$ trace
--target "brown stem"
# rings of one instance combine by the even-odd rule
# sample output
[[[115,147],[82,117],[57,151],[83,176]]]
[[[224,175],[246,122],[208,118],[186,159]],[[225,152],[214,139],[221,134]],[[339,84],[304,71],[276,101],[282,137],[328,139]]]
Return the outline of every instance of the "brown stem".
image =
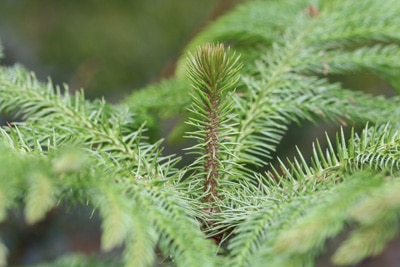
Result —
[[[211,91],[208,95],[210,100],[211,106],[207,107],[207,112],[209,120],[209,123],[206,127],[206,134],[205,141],[206,143],[205,152],[207,156],[205,160],[204,170],[205,168],[206,177],[204,187],[204,191],[208,193],[204,200],[207,203],[213,202],[214,200],[218,198],[218,194],[217,190],[219,174],[218,170],[219,166],[219,161],[218,157],[219,153],[219,101],[218,94],[213,94]],[[214,211],[211,208],[210,211]]]

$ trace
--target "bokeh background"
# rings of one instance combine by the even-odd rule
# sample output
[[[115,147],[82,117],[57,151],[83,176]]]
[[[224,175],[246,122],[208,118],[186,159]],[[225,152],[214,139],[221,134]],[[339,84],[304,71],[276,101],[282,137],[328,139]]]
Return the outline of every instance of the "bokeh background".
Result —
[[[143,0],[103,1],[87,0],[83,1],[65,0],[0,0],[0,38],[5,51],[5,57],[2,64],[13,64],[17,61],[35,72],[38,78],[45,80],[49,77],[57,84],[67,83],[73,89],[84,88],[87,96],[91,98],[103,96],[109,99],[116,100],[134,90],[173,72],[175,60],[191,38],[208,23],[234,6],[240,0]]]

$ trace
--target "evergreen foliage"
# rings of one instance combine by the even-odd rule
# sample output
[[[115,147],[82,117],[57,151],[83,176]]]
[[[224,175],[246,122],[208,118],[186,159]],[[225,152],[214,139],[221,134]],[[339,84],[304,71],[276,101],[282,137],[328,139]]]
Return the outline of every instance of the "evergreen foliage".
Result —
[[[156,260],[156,250],[160,251],[168,264],[175,266],[314,266],[315,258],[324,252],[327,241],[352,229],[330,259],[337,265],[353,265],[384,250],[385,246],[398,232],[400,207],[399,189],[400,143],[399,121],[400,111],[400,97],[371,96],[363,91],[354,91],[332,82],[329,75],[346,75],[359,72],[374,73],[391,85],[397,93],[400,89],[400,34],[398,30],[400,2],[395,0],[335,1],[265,1],[248,1],[213,23],[193,40],[178,63],[176,77],[133,93],[120,105],[110,105],[103,100],[87,101],[82,92],[71,95],[67,89],[54,88],[51,82],[44,84],[20,66],[0,68],[0,110],[24,121],[10,123],[0,129],[0,220],[6,220],[8,210],[23,207],[27,223],[33,224],[42,219],[49,210],[60,203],[86,203],[98,211],[102,219],[102,249],[106,252],[123,245],[123,257],[113,263],[125,266],[152,266]],[[306,159],[301,150],[294,159],[283,160],[274,158],[278,146],[292,123],[303,125],[307,120],[316,124],[326,121],[338,128],[336,139],[327,135],[326,142],[313,142],[311,159]],[[187,123],[173,134],[194,139],[197,143],[185,151],[195,156],[194,162],[178,168],[179,156],[163,154],[162,141],[153,141],[159,119],[181,115]],[[78,266],[100,261],[82,256],[71,256],[56,261],[51,266]],[[0,265],[6,266],[7,248],[0,244]],[[357,126],[347,135],[342,127],[347,125]]]

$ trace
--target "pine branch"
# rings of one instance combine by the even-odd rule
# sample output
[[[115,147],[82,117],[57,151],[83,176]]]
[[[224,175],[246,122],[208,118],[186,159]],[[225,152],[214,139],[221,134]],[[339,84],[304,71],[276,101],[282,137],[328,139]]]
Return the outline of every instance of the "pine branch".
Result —
[[[398,43],[400,39],[400,35],[396,26],[400,21],[397,12],[400,7],[398,1],[392,0],[381,3],[372,0],[368,0],[361,3],[350,2],[344,3],[337,1],[331,1],[328,3],[321,3],[320,11],[320,15],[317,22],[308,36],[308,38],[312,44],[321,45],[328,49],[333,47],[348,46],[352,44],[364,44],[370,42],[391,42]]]
[[[140,113],[149,114],[149,116],[142,119],[149,124],[155,116],[161,118],[166,118],[175,116],[185,111],[185,107],[189,106],[190,98],[187,93],[188,85],[186,80],[171,79],[169,80],[164,80],[161,82],[156,84],[152,84],[138,91],[134,92],[127,98],[124,101],[133,111],[136,115],[140,115]]]
[[[255,162],[258,167],[264,165],[263,161],[272,153],[286,131],[287,127],[292,121],[299,122],[299,119],[328,119],[332,121],[343,123],[347,122],[352,123],[360,119],[364,121],[376,121],[374,110],[369,109],[368,103],[385,106],[386,102],[379,99],[375,103],[373,97],[359,95],[351,100],[352,109],[346,109],[348,103],[344,103],[342,97],[336,101],[331,97],[340,94],[341,87],[325,84],[327,96],[320,96],[320,101],[329,101],[327,105],[320,105],[327,110],[317,108],[308,112],[302,112],[297,102],[281,103],[287,98],[281,97],[275,101],[271,101],[271,96],[280,95],[282,91],[288,91],[288,95],[305,95],[308,90],[321,91],[321,81],[304,83],[305,90],[298,90],[298,83],[304,78],[305,64],[299,69],[299,62],[308,62],[317,55],[324,57],[327,47],[325,43],[317,43],[309,39],[314,33],[318,36],[321,23],[333,24],[329,28],[334,28],[335,23],[342,23],[343,19],[339,19],[336,8],[342,11],[340,3],[311,7],[317,10],[321,9],[318,16],[310,16],[308,3],[299,2],[298,4],[282,2],[276,4],[277,8],[266,9],[278,15],[288,8],[293,12],[294,16],[279,16],[286,18],[283,24],[288,28],[283,32],[284,27],[274,27],[276,21],[266,24],[271,26],[271,31],[280,29],[270,36],[276,36],[275,46],[270,46],[260,37],[255,37],[257,45],[268,45],[255,54],[258,60],[255,64],[250,60],[246,67],[245,72],[251,74],[253,78],[245,80],[246,93],[248,97],[244,99],[237,99],[239,113],[252,114],[249,117],[240,121],[242,127],[237,131],[242,133],[238,140],[247,143],[241,146],[240,158],[246,159],[241,163]],[[202,40],[211,40],[216,39],[229,41],[230,38],[237,40],[241,38],[250,39],[243,36],[259,36],[258,27],[247,27],[249,15],[265,9],[263,2],[255,2],[244,6],[231,13],[232,15],[223,18],[212,26],[196,39],[188,49],[190,50]],[[396,68],[397,61],[388,57],[383,58],[380,51],[374,49],[369,54],[380,58],[381,66],[387,65],[386,70],[392,66]],[[374,12],[374,19],[380,20],[376,14],[386,16],[386,9],[390,4],[383,6],[379,12],[373,11],[376,6],[373,2],[361,6],[369,12]],[[328,72],[330,62],[315,60],[312,64],[318,65],[318,72]],[[397,27],[395,23],[388,20],[386,25],[379,23],[380,27]],[[363,25],[369,32],[373,32],[373,24]],[[241,53],[246,54],[240,47],[240,43],[234,44]],[[279,103],[280,110],[276,111],[274,107],[274,103]],[[387,78],[394,82],[397,79],[390,74]],[[243,25],[243,30],[235,30],[236,25]],[[356,69],[361,70],[366,66],[357,65]],[[311,106],[317,103],[314,99],[310,99]],[[339,92],[330,92],[334,86]],[[357,9],[355,5],[349,4],[353,10]],[[264,155],[264,159],[259,160],[259,155]],[[287,109],[294,106],[294,112]],[[251,144],[258,144],[249,150]],[[263,19],[259,16],[255,16],[256,20]],[[248,103],[258,103],[251,107]],[[245,46],[251,50],[253,45]],[[356,50],[351,56],[358,55]],[[222,33],[229,34],[227,38]],[[375,39],[371,33],[371,40]],[[178,67],[178,74],[182,67]],[[258,75],[261,79],[255,80]],[[230,20],[235,19],[235,24]],[[363,100],[357,100],[361,96]],[[345,43],[342,47],[347,47]],[[386,50],[390,48],[382,47]],[[257,99],[253,99],[256,94]],[[342,112],[345,108],[347,112]],[[260,125],[268,124],[264,127]]]
[[[271,1],[267,2],[261,1],[253,1],[238,5],[237,8],[206,27],[206,29],[196,36],[187,47],[183,54],[184,56],[188,52],[195,51],[199,45],[209,42],[222,42],[231,45],[237,52],[241,54],[241,61],[244,62],[243,70],[247,73],[252,67],[248,66],[258,59],[260,54],[271,46],[275,40],[279,39],[286,28],[295,22],[298,11],[302,9],[306,9],[308,2],[303,0],[294,2],[292,1],[284,0],[282,1]],[[183,55],[178,62],[177,71],[177,77],[183,77],[185,73],[184,69],[186,64],[186,60]]]
[[[399,81],[397,75],[400,68],[398,59],[400,58],[400,51],[398,45],[375,45],[370,47],[363,47],[351,50],[339,49],[326,51],[320,50],[320,47],[312,53],[307,54],[307,56],[301,57],[295,67],[296,71],[297,71],[309,74],[314,73],[318,73],[323,75],[338,74],[346,74],[356,72],[372,72],[380,76],[391,84],[395,89],[399,90]]]
[[[200,155],[197,160],[195,168],[200,169],[199,164],[203,165],[203,169],[199,171],[204,177],[204,191],[206,194],[204,201],[209,203],[219,199],[218,194],[218,184],[223,172],[230,168],[229,166],[224,166],[224,158],[230,153],[229,149],[230,143],[224,140],[229,139],[231,118],[228,116],[232,109],[232,103],[233,87],[240,77],[237,74],[241,66],[238,62],[238,58],[230,54],[229,47],[226,52],[223,45],[218,45],[206,44],[197,50],[195,54],[190,56],[190,60],[188,64],[188,75],[194,90],[192,94],[193,103],[191,108],[192,116],[189,123],[197,128],[197,131],[189,133],[191,138],[196,138],[200,144],[190,149]]]
[[[274,252],[279,254],[282,258],[288,257],[298,257],[300,259],[311,253],[321,252],[323,246],[327,239],[335,236],[343,230],[347,218],[347,213],[352,204],[364,196],[365,192],[373,190],[383,182],[383,178],[378,175],[370,174],[366,172],[358,172],[346,178],[347,180],[338,186],[333,188],[327,192],[319,193],[314,199],[312,206],[308,206],[304,216],[294,221],[295,227],[288,229],[280,234],[275,241]]]
[[[0,69],[0,111],[24,117],[25,121],[0,128],[0,220],[4,220],[9,209],[24,204],[26,221],[33,223],[44,217],[47,211],[61,201],[76,203],[80,200],[98,210],[102,219],[102,249],[107,251],[124,245],[122,258],[126,266],[151,266],[155,260],[155,249],[159,248],[165,258],[169,258],[178,266],[264,266],[266,261],[272,266],[312,266],[315,257],[322,253],[327,240],[344,231],[345,225],[350,224],[355,230],[335,252],[332,260],[338,264],[353,264],[380,252],[388,241],[397,234],[399,223],[398,176],[400,172],[399,97],[388,99],[349,90],[320,77],[331,74],[372,71],[397,87],[399,66],[398,1],[392,0],[381,3],[371,0],[361,2],[325,1],[305,1],[257,1],[244,4],[212,25],[188,46],[188,52],[204,41],[226,42],[241,54],[245,67],[241,69],[237,57],[222,45],[206,44],[190,54],[187,65],[188,76],[193,87],[189,95],[187,83],[180,78],[183,62],[178,63],[177,78],[149,87],[126,100],[130,107],[108,105],[104,100],[87,101],[81,92],[72,96],[49,83],[45,85],[19,67]],[[352,132],[348,138],[342,131],[336,136],[336,147],[328,137],[326,149],[317,142],[313,146],[311,160],[306,160],[301,151],[297,157],[284,163],[279,159],[279,168],[268,163],[291,123],[317,122],[322,120],[342,124],[357,124],[369,122],[360,134]],[[193,163],[180,169],[175,169],[176,157],[162,155],[161,142],[147,139],[144,123],[153,129],[160,118],[182,113],[189,106],[188,136],[198,142],[188,150],[197,157]],[[5,262],[6,254],[4,246],[0,243],[0,265]],[[210,242],[209,238],[216,239],[219,248]],[[260,167],[269,169],[264,173],[259,171]],[[67,150],[66,146],[81,148]]]
[[[1,220],[3,221],[8,210],[14,209],[24,203],[24,213],[26,222],[30,224],[36,223],[45,217],[48,211],[56,206],[60,195],[67,187],[60,177],[67,178],[68,175],[72,175],[82,170],[84,163],[79,167],[74,169],[72,174],[72,168],[60,168],[62,161],[70,167],[71,160],[65,163],[66,152],[59,151],[57,155],[52,151],[51,161],[46,161],[42,151],[39,147],[32,148],[25,146],[21,149],[18,144],[20,140],[17,140],[18,136],[8,136],[5,131],[1,128],[1,139],[0,146],[1,156],[0,167],[1,171],[0,176],[0,185],[1,183],[0,197],[2,200],[0,207]],[[0,266],[6,266],[6,258],[7,250],[2,242],[0,245]]]
[[[400,207],[398,194],[399,186],[398,179],[383,184],[381,187],[376,188],[369,194],[365,196],[353,206],[349,212],[350,218],[360,224],[359,228],[351,234],[349,238],[342,244],[333,256],[332,260],[337,264],[341,265],[356,264],[366,257],[371,256],[375,256],[382,252],[386,244],[398,233],[399,223],[398,216]]]
[[[0,74],[0,91],[3,96],[0,103],[0,110],[11,112],[16,112],[16,115],[23,115],[26,119],[24,124],[19,125],[20,132],[29,145],[35,145],[35,141],[45,146],[48,140],[56,138],[59,144],[73,140],[77,140],[89,150],[94,150],[105,157],[105,161],[112,160],[119,171],[135,170],[130,174],[137,178],[150,177],[154,178],[167,173],[161,166],[172,166],[176,160],[172,160],[171,157],[160,157],[159,142],[152,144],[145,142],[146,138],[142,135],[144,131],[143,126],[135,126],[135,122],[133,117],[126,107],[118,106],[114,107],[102,101],[89,102],[85,100],[83,94],[77,93],[73,99],[67,92],[62,95],[58,88],[55,93],[50,82],[46,87],[19,67],[13,69],[1,69]],[[34,126],[23,130],[26,124]]]
[[[398,131],[397,124],[387,125],[366,128],[361,136],[354,133],[347,146],[343,132],[337,139],[337,152],[331,144],[325,155],[317,143],[310,168],[302,157],[289,163],[289,168],[282,166],[284,173],[275,172],[268,175],[271,180],[283,179],[281,185],[272,186],[267,194],[273,201],[261,202],[258,207],[251,207],[255,211],[246,214],[244,221],[235,231],[237,238],[233,237],[230,243],[231,253],[234,257],[231,264],[241,266],[256,266],[266,261],[271,262],[275,266],[298,266],[303,263],[311,260],[310,255],[316,256],[322,249],[325,241],[341,232],[346,221],[351,221],[353,215],[348,216],[352,206],[365,196],[366,192],[383,196],[381,187],[386,188],[393,187],[392,179],[386,182],[382,175],[376,173],[382,170],[387,170],[393,175],[399,172],[398,141]],[[380,212],[375,216],[368,213],[370,205],[363,207],[365,218],[376,218],[376,222],[388,214],[393,215],[397,213],[396,201],[392,202],[381,203],[375,210]],[[375,244],[378,250],[393,234],[384,235],[375,234],[382,239],[371,240],[371,244]],[[380,154],[375,157],[380,160],[360,160],[372,150]],[[346,260],[337,255],[334,259],[338,262],[349,264],[355,259],[346,254]],[[367,255],[373,255],[375,249],[367,250],[362,249],[357,259],[363,258]],[[370,229],[379,225],[367,224],[366,229]],[[349,250],[343,249],[337,252],[339,256]],[[372,197],[369,203],[376,202],[376,198]],[[396,228],[392,223],[392,227],[381,229],[391,229]],[[361,225],[360,233],[365,230]],[[389,210],[392,204],[395,210]]]
[[[46,184],[54,183],[51,193],[59,191],[64,201],[70,198],[73,202],[79,200],[99,209],[103,222],[102,249],[107,251],[125,243],[127,248],[124,254],[127,266],[135,266],[136,262],[142,266],[149,266],[154,261],[155,245],[158,241],[163,248],[166,256],[171,254],[176,262],[191,266],[215,266],[214,248],[204,238],[198,227],[197,222],[192,220],[191,208],[185,206],[186,199],[178,197],[180,193],[171,189],[164,191],[157,184],[156,180],[154,184],[138,183],[132,183],[132,179],[112,177],[116,180],[121,181],[117,184],[111,183],[104,168],[91,153],[87,155],[89,162],[79,168],[64,168],[74,166],[70,154],[61,154],[51,161],[44,157],[37,161],[32,161],[27,154],[24,161],[12,159],[13,163],[6,167],[7,161],[1,161],[1,169],[11,175],[14,166],[19,163],[18,172],[15,176],[3,175],[1,182],[8,179],[14,183],[18,180],[27,180],[32,182],[32,189],[28,188],[31,192],[26,199],[26,213],[27,219],[33,222],[44,216],[49,207],[47,199],[50,193],[48,189],[44,195],[42,189],[39,193],[36,188],[49,188],[42,185],[45,178]],[[1,154],[11,159],[9,156],[12,152],[8,150]],[[39,169],[37,175],[32,176],[31,171],[35,168]],[[8,184],[7,188],[12,192],[14,187]],[[15,193],[8,200],[15,199]],[[49,154],[50,159],[55,155]],[[131,249],[135,249],[133,255]],[[80,196],[78,200],[75,196]],[[55,202],[50,202],[55,206]],[[198,254],[198,258],[193,256]],[[82,153],[79,154],[82,159]]]

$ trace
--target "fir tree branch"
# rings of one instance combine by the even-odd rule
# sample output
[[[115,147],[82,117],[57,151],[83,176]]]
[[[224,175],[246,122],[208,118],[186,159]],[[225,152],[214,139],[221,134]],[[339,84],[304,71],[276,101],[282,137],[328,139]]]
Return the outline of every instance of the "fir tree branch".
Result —
[[[230,153],[226,146],[223,139],[228,137],[225,132],[224,137],[224,130],[228,129],[229,134],[229,126],[223,126],[230,123],[227,116],[231,110],[231,97],[233,93],[233,87],[240,77],[237,74],[241,66],[238,62],[238,58],[230,54],[229,47],[226,52],[223,45],[218,45],[206,44],[197,50],[194,55],[190,55],[190,59],[188,65],[188,76],[193,85],[194,92],[192,93],[193,103],[191,110],[193,116],[189,123],[197,127],[199,132],[189,133],[200,142],[201,151],[197,152],[201,155],[199,159],[202,163],[204,168],[201,172],[205,175],[204,190],[206,194],[204,201],[207,203],[212,202],[218,199],[218,181],[221,177],[221,172],[230,167],[222,165],[224,154]]]
[[[400,7],[398,1],[392,0],[381,3],[372,0],[368,0],[361,3],[348,2],[344,3],[338,1],[334,1],[322,3],[320,8],[321,12],[313,29],[307,38],[311,43],[319,46],[323,46],[327,49],[334,47],[348,46],[352,44],[362,44],[378,42],[391,42],[398,43],[400,40],[400,36],[396,26],[400,21],[397,12]],[[353,15],[357,12],[357,16]]]
[[[235,231],[238,238],[233,238],[230,242],[231,253],[234,257],[231,264],[242,266],[259,266],[256,264],[267,261],[276,266],[297,266],[312,259],[311,255],[316,256],[321,250],[326,239],[336,235],[343,229],[345,221],[352,221],[349,211],[353,209],[352,206],[365,196],[366,192],[381,192],[383,188],[393,187],[392,179],[386,182],[380,171],[385,170],[394,175],[399,172],[398,141],[398,132],[397,123],[365,128],[361,136],[353,133],[347,144],[343,132],[337,139],[337,153],[331,144],[325,155],[317,143],[315,148],[311,167],[307,166],[302,156],[289,163],[289,167],[283,167],[284,173],[268,174],[270,180],[283,179],[281,185],[272,186],[266,194],[272,199],[284,201],[266,201],[257,208],[253,206],[254,211],[247,214],[246,219]],[[396,202],[381,203],[376,216],[368,214],[363,218],[378,218],[389,214],[394,215],[397,211]],[[377,160],[358,160],[373,151],[381,155],[376,155]],[[376,245],[377,250],[389,238],[393,236],[384,234]],[[359,259],[372,254],[374,250],[360,250]],[[351,258],[346,254],[346,260],[340,261],[347,264],[352,263],[355,258]],[[348,250],[338,250],[339,255]],[[377,200],[372,196],[369,203]],[[367,208],[359,209],[366,214]],[[389,210],[392,204],[395,210]],[[339,256],[333,258],[339,262]],[[271,246],[275,246],[275,250],[271,250]],[[382,192],[376,195],[383,196]],[[367,229],[372,229],[367,225]]]
[[[381,253],[387,243],[398,233],[399,223],[398,217],[399,211],[399,184],[398,179],[390,180],[386,177],[387,182],[381,186],[372,190],[370,194],[366,195],[352,207],[349,212],[349,217],[360,225],[338,249],[333,256],[332,261],[339,265],[343,265],[356,264],[366,257],[371,256],[375,256]]]
[[[271,1],[267,2],[261,1],[253,1],[243,4],[239,4],[235,9],[211,24],[206,29],[196,36],[186,48],[183,55],[196,50],[198,46],[208,42],[222,42],[231,45],[237,52],[241,54],[241,61],[244,62],[243,70],[247,73],[253,66],[250,67],[255,60],[278,39],[279,39],[286,29],[295,22],[298,11],[307,7],[308,1],[301,0],[296,2],[285,0],[279,1]],[[185,73],[186,56],[182,56],[178,62],[177,67],[177,77],[183,77]]]
[[[320,76],[372,70],[393,85],[398,86],[399,54],[399,2],[394,0],[379,3],[373,0],[355,1],[296,1],[279,1],[258,1],[246,3],[211,26],[188,46],[188,52],[204,41],[216,41],[228,43],[242,54],[246,65],[242,70],[237,57],[221,45],[207,44],[190,54],[187,67],[188,75],[193,87],[191,93],[187,95],[187,81],[181,80],[183,61],[178,64],[177,78],[145,89],[126,100],[130,108],[109,105],[102,100],[87,102],[81,92],[72,96],[49,84],[45,85],[19,67],[0,69],[0,111],[22,116],[25,120],[0,129],[0,220],[5,220],[8,210],[24,203],[26,221],[33,223],[44,217],[47,211],[61,201],[72,202],[82,201],[99,211],[102,221],[102,247],[105,251],[121,246],[125,248],[122,256],[125,266],[151,266],[155,260],[155,249],[159,248],[164,256],[180,266],[264,266],[266,261],[273,266],[312,266],[315,257],[321,253],[327,240],[342,232],[346,224],[352,224],[354,231],[335,252],[333,259],[337,264],[353,264],[369,256],[376,255],[398,231],[400,154],[399,129],[399,97],[387,99],[345,89]],[[266,173],[259,172],[257,167],[265,167],[292,122],[300,124],[305,120],[316,122],[323,120],[344,123],[369,123],[359,135],[353,131],[348,138],[342,131],[336,138],[336,148],[327,137],[327,149],[315,142],[311,160],[306,160],[301,151],[295,159],[270,167]],[[153,142],[146,137],[143,122],[154,128],[160,118],[182,113],[189,104],[192,97],[187,135],[198,143],[188,151],[198,156],[193,163],[178,170],[174,167],[175,157],[162,155],[161,141]],[[5,247],[0,243],[0,264],[5,263],[6,256]],[[81,150],[69,151],[63,147],[80,145]],[[217,239],[220,250],[209,241],[207,237]]]
[[[114,107],[102,101],[97,101],[92,103],[85,100],[83,94],[79,93],[72,97],[66,92],[63,96],[58,88],[54,94],[54,89],[51,83],[46,86],[38,82],[35,77],[29,75],[22,69],[17,67],[13,69],[1,69],[0,74],[0,91],[2,95],[0,102],[1,111],[13,112],[26,118],[26,122],[19,126],[21,133],[30,145],[34,145],[36,141],[44,145],[49,140],[56,138],[59,144],[73,140],[78,140],[90,150],[95,150],[100,155],[104,155],[106,160],[111,159],[120,171],[130,171],[132,176],[136,178],[163,178],[166,170],[158,164],[165,166],[174,164],[170,157],[160,157],[159,141],[153,144],[145,143],[146,137],[141,136],[144,131],[143,126],[135,126],[135,122],[133,117],[126,107],[118,106]],[[27,133],[23,130],[27,123],[35,127],[27,127]]]

